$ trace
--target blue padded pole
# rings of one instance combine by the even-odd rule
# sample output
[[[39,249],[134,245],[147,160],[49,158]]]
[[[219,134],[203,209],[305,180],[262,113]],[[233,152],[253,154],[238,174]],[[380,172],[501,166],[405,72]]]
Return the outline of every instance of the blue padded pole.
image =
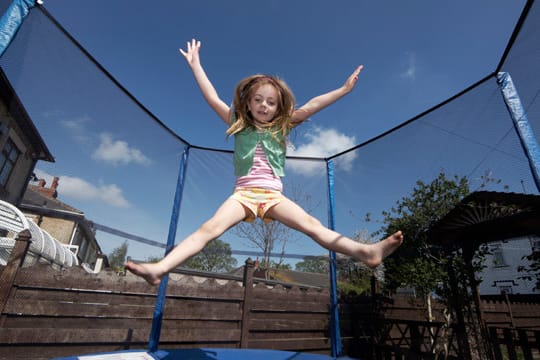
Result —
[[[508,111],[509,111],[528,160],[538,191],[540,191],[540,149],[537,142],[518,94],[510,75],[506,72],[499,72],[497,75],[497,80],[502,92]]]
[[[181,202],[188,159],[189,151],[189,146],[186,146],[182,155],[179,168],[179,172],[177,180],[177,184],[173,206],[170,223],[166,248],[165,254],[168,254],[174,248],[178,221]],[[148,349],[150,353],[155,353],[158,349],[163,317],[163,310],[165,303],[166,290],[168,281],[168,274],[161,279],[159,287],[158,294],[154,310],[152,326],[149,341]]]
[[[331,325],[330,323],[331,331],[331,353],[334,358],[342,355],[342,350],[340,328],[338,306],[337,278],[336,265],[336,254],[334,251],[330,251],[330,278],[331,300]],[[328,194],[329,198],[329,214],[328,225],[330,229],[335,230],[335,210],[334,203],[335,205],[334,192],[334,163],[331,158],[327,163]]]
[[[35,6],[35,0],[14,0],[4,14],[0,20],[0,55],[1,57],[15,36],[24,19],[29,12],[31,8]]]

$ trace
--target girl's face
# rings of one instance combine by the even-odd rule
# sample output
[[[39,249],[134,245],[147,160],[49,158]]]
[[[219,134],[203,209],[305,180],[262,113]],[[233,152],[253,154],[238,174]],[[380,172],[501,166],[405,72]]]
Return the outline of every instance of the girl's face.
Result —
[[[248,109],[251,113],[255,125],[268,123],[274,118],[278,110],[278,93],[275,87],[270,84],[263,84],[257,88],[248,103]]]

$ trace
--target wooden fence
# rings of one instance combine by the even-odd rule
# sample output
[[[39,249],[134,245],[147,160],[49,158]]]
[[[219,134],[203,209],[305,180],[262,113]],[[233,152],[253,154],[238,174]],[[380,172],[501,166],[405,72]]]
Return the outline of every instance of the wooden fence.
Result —
[[[523,359],[527,360],[540,359],[540,305],[537,296],[515,295],[502,295],[497,297],[485,297],[483,305],[483,310],[486,321],[489,334],[489,338],[494,360],[500,360],[505,359],[514,360]]]
[[[514,360],[523,359],[527,360],[540,359],[540,331],[538,330],[507,328],[503,328],[489,327],[491,347],[493,350],[493,358],[496,360],[501,360],[505,359]]]
[[[358,358],[367,359],[436,359],[442,348],[448,359],[456,359],[459,353],[454,335],[454,328],[444,321],[443,307],[436,303],[433,311],[435,320],[426,322],[425,309],[417,300],[404,297],[397,297],[392,299],[376,296],[374,297],[343,297],[340,302],[342,324],[341,325],[343,340],[348,355]],[[447,340],[448,343],[445,348],[442,342]]]
[[[60,271],[52,269],[50,265],[38,265],[24,269],[18,266],[24,253],[24,241],[18,241],[9,263],[0,271],[0,359],[48,359],[61,356],[128,349],[145,349],[148,343],[156,298],[157,288],[132,275],[121,276],[109,271],[91,275],[78,267]],[[301,289],[297,287],[270,286],[263,283],[253,284],[252,269],[248,265],[244,281],[208,279],[170,274],[159,348],[168,349],[192,347],[243,347],[288,350],[328,354],[330,350],[329,328],[329,294],[327,290]]]
[[[484,323],[488,334],[487,338],[475,338],[481,332],[471,324],[466,324],[466,329],[459,330],[454,320],[446,317],[443,305],[433,301],[432,321],[427,321],[426,309],[419,301],[406,297],[397,297],[390,299],[379,297],[357,297],[351,298],[343,297],[340,302],[340,316],[343,341],[348,355],[365,359],[434,359],[446,357],[450,359],[467,358],[462,352],[468,347],[475,352],[482,341],[488,348],[488,359],[540,359],[540,297],[536,295],[499,295],[482,297],[481,306]],[[466,332],[468,344],[459,344],[459,331]]]
[[[145,349],[150,335],[157,289],[133,275],[120,276],[114,272],[104,271],[99,274],[90,274],[78,267],[57,272],[48,265],[19,268],[30,234],[21,233],[7,265],[0,269],[0,359],[38,359],[126,349]],[[244,277],[204,278],[191,275],[170,274],[159,348],[166,349],[202,347],[263,348],[328,354],[330,350],[329,327],[329,291],[272,284],[252,278],[253,270],[248,263]],[[442,305],[434,302],[432,321],[427,321],[424,306],[409,298],[398,297],[391,299],[375,296],[360,296],[352,298],[342,297],[340,301],[340,322],[345,356],[366,359],[436,359],[438,354],[448,354],[450,358],[459,358],[460,351],[455,324],[446,320]],[[487,297],[482,301],[483,317],[491,334],[489,342],[500,350],[492,349],[495,357],[499,352],[504,359],[513,359],[512,354],[527,359],[529,353],[536,357],[540,327],[540,302],[534,297],[503,296]]]

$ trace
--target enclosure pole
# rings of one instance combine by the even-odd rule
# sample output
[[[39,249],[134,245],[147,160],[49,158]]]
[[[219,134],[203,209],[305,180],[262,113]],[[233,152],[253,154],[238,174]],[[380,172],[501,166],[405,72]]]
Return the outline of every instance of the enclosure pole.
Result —
[[[174,247],[180,208],[181,203],[189,152],[189,145],[184,148],[180,163],[174,200],[169,229],[165,255],[169,253]],[[161,280],[154,310],[152,326],[149,341],[148,349],[151,354],[157,351],[160,337],[163,317],[163,310],[165,303],[165,298],[168,279],[168,275],[165,275]]]
[[[499,72],[497,75],[497,80],[502,92],[508,111],[509,111],[523,148],[528,159],[529,163],[538,191],[540,191],[540,149],[537,142],[518,94],[510,75],[506,72]]]
[[[336,254],[334,251],[330,251],[330,279],[331,301],[331,324],[330,322],[331,330],[331,350],[332,356],[337,357],[342,355],[342,350],[340,329],[338,305],[337,278],[336,267]],[[335,206],[334,191],[334,163],[332,159],[327,161],[327,172],[328,188],[329,206],[328,225],[330,229],[335,230],[335,211],[334,204]]]
[[[29,12],[31,8],[35,6],[36,0],[14,0],[4,14],[0,20],[0,55],[1,57],[15,36],[24,19]]]

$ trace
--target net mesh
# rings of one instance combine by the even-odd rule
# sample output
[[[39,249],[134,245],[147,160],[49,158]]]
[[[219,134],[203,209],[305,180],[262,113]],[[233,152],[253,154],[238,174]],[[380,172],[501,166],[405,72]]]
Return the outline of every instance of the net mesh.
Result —
[[[35,9],[29,15],[14,41],[0,60],[1,66],[56,160],[54,163],[40,162],[36,170],[38,177],[60,176],[59,199],[83,211],[89,220],[149,241],[129,241],[129,256],[139,260],[162,256],[168,232],[182,153],[189,146],[189,155],[176,240],[180,241],[206,220],[231,193],[233,184],[232,154],[229,150],[198,148],[171,131],[133,97],[76,44],[42,11]],[[409,194],[418,180],[429,182],[440,173],[468,178],[473,191],[486,184],[488,189],[537,194],[538,190],[494,75],[488,76],[443,104],[427,111],[391,131],[332,158],[335,163],[336,230],[351,237],[364,231],[371,233],[379,230],[382,211],[388,210],[400,199]],[[508,71],[514,80],[535,133],[540,133],[540,107],[538,99],[540,77],[539,8],[533,3],[528,15],[497,71]],[[328,206],[326,160],[290,158],[287,165],[287,175],[284,179],[285,194],[297,202],[324,223],[328,222]],[[291,232],[283,236],[274,247],[275,259],[297,259],[307,255],[321,255],[327,252],[305,236]],[[256,243],[240,236],[233,228],[221,237],[237,254],[260,251]],[[127,239],[99,229],[96,236],[105,254],[122,244]],[[500,184],[486,183],[487,178],[501,180]],[[365,222],[366,214],[371,214],[373,221]],[[198,119],[179,119],[180,124]],[[239,264],[246,258],[238,255]],[[495,69],[485,69],[489,75]]]

